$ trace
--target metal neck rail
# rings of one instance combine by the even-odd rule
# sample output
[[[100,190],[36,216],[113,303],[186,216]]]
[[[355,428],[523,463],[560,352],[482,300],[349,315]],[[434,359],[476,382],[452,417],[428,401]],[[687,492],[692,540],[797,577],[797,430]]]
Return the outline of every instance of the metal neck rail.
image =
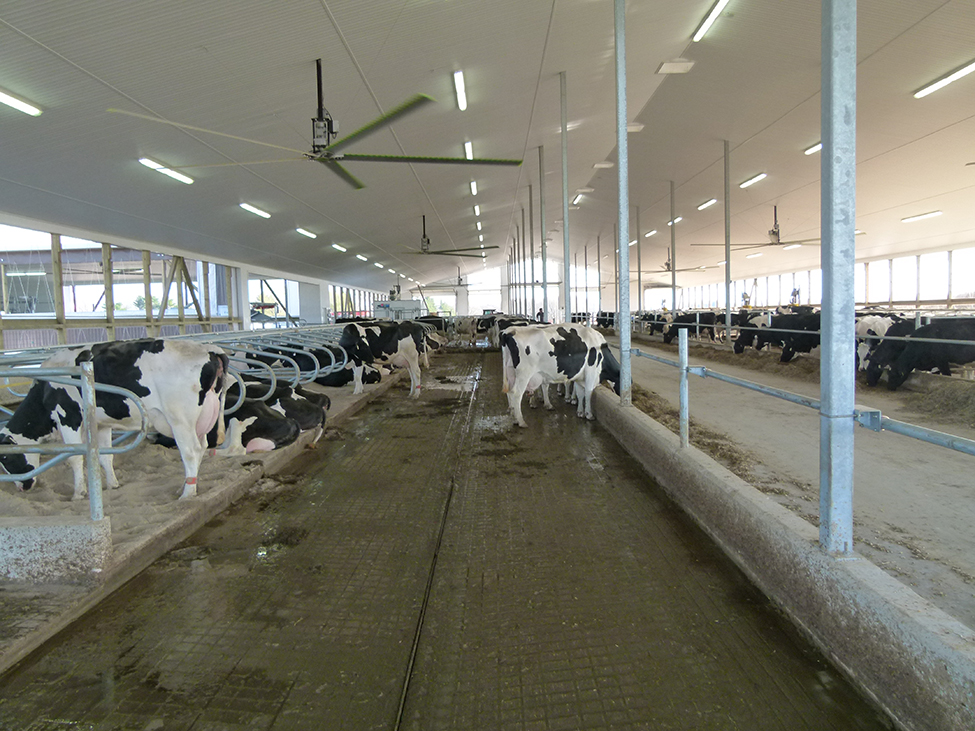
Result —
[[[688,447],[689,398],[687,391],[687,373],[704,378],[711,378],[810,408],[820,410],[820,400],[720,373],[703,366],[688,365],[687,332],[685,328],[679,334],[679,357],[677,361],[644,352],[636,348],[631,349],[631,354],[649,359],[679,369],[681,374],[679,411],[681,447]],[[876,432],[888,431],[975,456],[975,440],[945,433],[883,416],[880,410],[857,406],[853,414],[857,424]]]

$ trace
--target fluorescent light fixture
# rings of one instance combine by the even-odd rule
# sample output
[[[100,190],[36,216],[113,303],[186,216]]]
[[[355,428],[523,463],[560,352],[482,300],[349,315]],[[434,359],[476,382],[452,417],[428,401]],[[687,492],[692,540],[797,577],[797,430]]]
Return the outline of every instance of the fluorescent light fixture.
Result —
[[[480,216],[480,209],[479,205],[474,205],[473,208],[475,216]]]
[[[356,258],[362,261],[368,261],[368,258],[365,256],[360,254],[356,254]]]
[[[31,116],[39,116],[43,111],[35,105],[4,91],[0,91],[0,102],[15,109]]]
[[[471,141],[465,141],[464,146],[466,159],[471,160],[473,159],[473,149]]]
[[[571,203],[573,205],[578,205],[578,204],[581,199],[583,195],[582,193],[578,193],[574,198]]]
[[[672,225],[680,222],[683,220],[681,216],[677,216],[673,221],[669,221],[667,224],[668,226],[672,226]]]
[[[388,268],[387,271],[389,271],[391,273],[396,274],[395,270]]]
[[[471,180],[473,181],[470,181],[470,186],[471,194],[475,196],[477,195],[477,186],[476,181]]]
[[[39,276],[44,276],[46,272],[42,271],[34,271],[16,272],[8,271],[5,272],[6,276],[11,277]]]
[[[782,250],[785,251],[801,248],[801,244],[792,244],[790,245],[784,246]]]
[[[270,214],[258,208],[247,203],[242,203],[238,205],[243,209],[254,214],[266,219],[270,218]]]
[[[901,219],[903,223],[908,223],[926,219],[931,218],[942,215],[942,211],[939,210],[908,217]]]
[[[373,265],[379,268],[384,268],[384,265],[380,263],[377,262]]]
[[[313,239],[317,238],[317,235],[305,229],[301,228],[294,229],[300,234],[309,238]]]
[[[694,65],[694,61],[682,58],[679,58],[668,61],[662,62],[655,73],[663,75],[672,74],[679,74],[688,73]]]
[[[926,86],[914,93],[914,98],[922,98],[975,71],[975,60],[956,70],[944,77]]]
[[[193,179],[164,166],[160,163],[150,158],[140,158],[139,162],[147,167],[186,184],[193,184]]]
[[[754,253],[752,254],[746,255],[746,258],[749,259],[757,258],[762,256],[762,253]]]
[[[343,253],[347,251],[347,248],[336,243],[332,243],[331,246],[335,249]]]
[[[814,154],[818,152],[822,149],[822,142],[819,142],[804,150],[804,155],[810,155]]]
[[[700,42],[728,3],[730,0],[718,0],[692,36],[692,42]]]
[[[477,230],[480,231],[482,230],[482,223],[479,221],[477,221],[476,224]]]
[[[627,124],[627,133],[635,133],[644,130],[644,124],[636,122],[632,122]]]
[[[767,174],[763,172],[756,175],[740,184],[739,187],[743,189],[748,187],[766,178]]]
[[[722,260],[717,262],[717,265],[723,265],[727,263],[727,260]]]
[[[713,198],[699,205],[697,208],[698,211],[704,210],[716,204],[718,199]]]
[[[594,164],[593,167],[595,169],[608,169],[614,167],[614,163],[610,161],[601,161]]]
[[[483,242],[484,238],[483,235],[479,235],[478,238],[479,242]]]
[[[457,104],[460,111],[463,111],[467,109],[467,102],[465,82],[463,71],[459,70],[453,73],[454,82],[457,98]]]
[[[654,235],[658,233],[656,229],[654,229],[645,234],[644,233],[644,237],[649,237]]]

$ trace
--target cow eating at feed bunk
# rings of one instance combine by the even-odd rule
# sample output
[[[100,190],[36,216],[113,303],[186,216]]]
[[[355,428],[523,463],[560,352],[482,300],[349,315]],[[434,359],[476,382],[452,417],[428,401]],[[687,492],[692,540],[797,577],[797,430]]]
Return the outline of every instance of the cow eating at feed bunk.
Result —
[[[527,427],[522,412],[521,404],[524,394],[553,383],[561,383],[576,387],[578,400],[577,415],[592,420],[591,394],[602,381],[610,381],[618,395],[620,388],[620,376],[619,365],[603,336],[585,325],[564,323],[556,325],[535,325],[510,327],[500,333],[503,369],[503,392],[507,394],[509,406],[519,427]]]
[[[148,339],[105,343],[60,351],[46,360],[41,367],[50,368],[73,366],[92,360],[95,383],[121,387],[132,392],[142,400],[152,429],[176,440],[184,466],[185,476],[181,499],[196,496],[198,469],[206,450],[206,434],[217,424],[218,440],[222,442],[228,356],[216,346],[178,340]],[[81,395],[78,387],[37,380],[0,433],[0,445],[32,445],[59,437],[67,444],[83,444]],[[130,400],[117,394],[96,390],[98,445],[103,449],[111,446],[113,428],[139,430],[141,423],[140,411]],[[0,464],[9,474],[25,474],[36,468],[40,462],[39,454],[0,454]],[[88,493],[81,455],[73,455],[68,460],[74,479],[73,499],[80,499]],[[119,488],[119,483],[114,471],[113,455],[101,453],[100,460],[108,489]],[[33,485],[35,478],[27,478],[18,484],[24,491]]]

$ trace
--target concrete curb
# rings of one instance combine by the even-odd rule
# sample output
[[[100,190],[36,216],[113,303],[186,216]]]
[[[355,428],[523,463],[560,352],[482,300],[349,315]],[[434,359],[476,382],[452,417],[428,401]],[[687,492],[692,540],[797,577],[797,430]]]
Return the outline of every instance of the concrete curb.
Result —
[[[929,731],[939,729],[963,731],[975,728],[975,633],[864,558],[836,560],[821,551],[816,528],[783,508],[695,448],[680,449],[678,436],[633,407],[624,408],[609,390],[601,387],[594,393],[598,420],[685,511],[713,538],[751,580],[797,624],[799,628],[902,728]]]
[[[188,538],[239,499],[262,478],[280,472],[301,453],[314,436],[309,432],[301,435],[296,442],[282,449],[267,453],[256,453],[239,458],[250,468],[238,481],[201,493],[197,498],[187,501],[178,515],[155,528],[151,533],[113,553],[102,575],[58,614],[32,631],[7,643],[0,652],[0,674],[5,673],[50,639],[74,622],[177,545]],[[340,425],[402,380],[403,372],[395,372],[326,421],[328,426]]]

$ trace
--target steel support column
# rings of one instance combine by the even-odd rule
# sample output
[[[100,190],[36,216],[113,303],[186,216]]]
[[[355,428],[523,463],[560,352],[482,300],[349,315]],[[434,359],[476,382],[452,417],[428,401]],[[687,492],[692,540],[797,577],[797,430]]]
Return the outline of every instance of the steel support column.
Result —
[[[570,252],[569,221],[568,211],[569,199],[568,195],[567,126],[566,75],[563,70],[560,75],[561,144],[562,166],[562,200],[563,222],[563,285],[565,321],[571,321],[570,278],[570,267],[569,258]]]
[[[822,0],[822,107],[821,114],[822,148],[821,219],[822,241],[821,262],[823,275],[820,438],[820,543],[825,551],[836,556],[849,555],[853,550],[853,520],[852,513],[854,405],[855,401],[854,330],[855,187],[856,173],[855,147],[856,95],[856,0]]]
[[[530,252],[531,268],[530,270],[531,276],[530,280],[531,284],[531,316],[535,317],[536,313],[535,268],[534,227],[533,189],[531,184],[528,185],[529,197],[529,234]]]
[[[730,166],[729,143],[727,139],[723,141],[724,162],[724,201],[725,283],[726,294],[725,299],[725,334],[726,342],[730,342],[731,322],[731,217],[730,192]]]
[[[675,210],[675,186],[673,181],[670,181],[670,223],[669,225],[671,237],[671,253],[670,253],[672,289],[672,312],[676,313],[677,309],[676,304],[676,271],[677,267],[676,256],[676,233]]]
[[[615,35],[616,106],[618,165],[618,228],[617,244],[619,251],[619,292],[620,300],[618,333],[620,346],[620,398],[622,406],[631,406],[632,400],[630,296],[628,242],[628,226],[629,220],[627,122],[625,49],[625,0],[614,0]]]
[[[539,200],[541,241],[540,239],[541,256],[542,278],[542,298],[544,314],[545,321],[551,321],[548,299],[547,260],[547,236],[545,212],[544,191],[544,178],[545,174],[543,146],[539,146],[538,150],[539,154]]]

